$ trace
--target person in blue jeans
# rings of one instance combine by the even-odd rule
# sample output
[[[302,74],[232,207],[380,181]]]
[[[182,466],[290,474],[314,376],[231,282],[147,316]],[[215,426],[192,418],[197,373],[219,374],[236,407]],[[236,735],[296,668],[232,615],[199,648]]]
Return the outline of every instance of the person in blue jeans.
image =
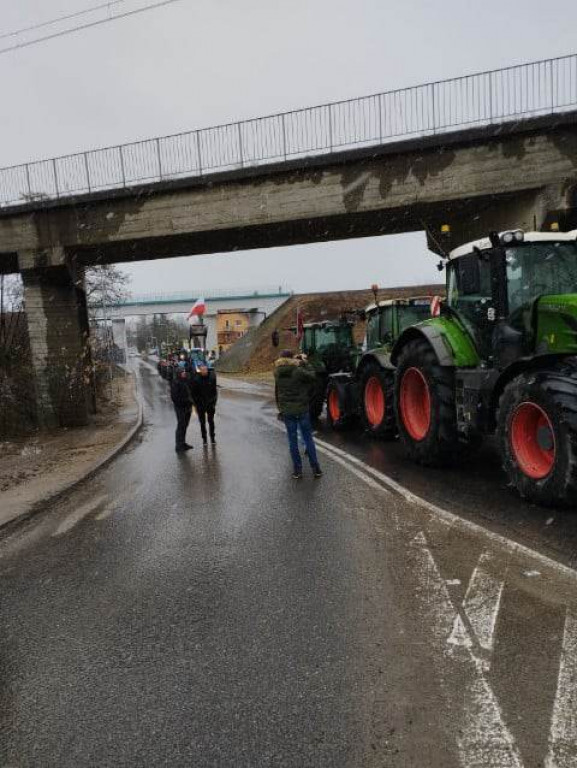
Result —
[[[302,461],[298,444],[298,431],[301,434],[314,478],[320,478],[322,474],[312,433],[312,427],[309,414],[309,404],[316,381],[316,375],[313,368],[308,364],[304,355],[294,356],[290,350],[284,350],[275,364],[274,374],[275,378],[277,404],[281,417],[285,424],[293,466],[293,478],[302,479]]]

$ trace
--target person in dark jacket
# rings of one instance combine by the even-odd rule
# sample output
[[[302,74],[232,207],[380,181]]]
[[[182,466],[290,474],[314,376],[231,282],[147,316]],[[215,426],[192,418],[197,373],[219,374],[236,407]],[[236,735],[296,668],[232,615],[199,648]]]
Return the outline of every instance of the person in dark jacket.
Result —
[[[292,352],[286,350],[281,353],[281,357],[276,361],[274,373],[276,386],[277,404],[280,413],[286,427],[291,457],[293,462],[293,478],[302,479],[302,460],[298,445],[298,431],[300,430],[314,477],[318,478],[323,475],[318,461],[312,430],[309,412],[309,405],[312,393],[316,384],[316,375],[314,369],[308,364],[304,355],[293,356]]]
[[[211,443],[216,444],[214,418],[218,395],[216,377],[215,371],[209,369],[205,363],[201,363],[198,367],[197,373],[194,375],[191,386],[192,397],[197,413],[200,425],[203,444],[207,445],[207,429],[206,422],[208,417],[208,425]]]
[[[176,443],[175,450],[179,453],[189,450],[193,447],[186,442],[186,432],[190,421],[192,410],[192,402],[189,379],[189,375],[184,367],[175,369],[177,372],[170,385],[171,397],[174,407],[177,419],[176,438]]]

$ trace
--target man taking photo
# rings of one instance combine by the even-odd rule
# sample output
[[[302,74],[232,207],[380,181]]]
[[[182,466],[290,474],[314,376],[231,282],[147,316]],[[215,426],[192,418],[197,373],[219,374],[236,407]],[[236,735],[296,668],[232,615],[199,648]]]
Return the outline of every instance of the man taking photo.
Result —
[[[313,438],[309,410],[309,404],[316,381],[316,376],[313,368],[307,363],[305,355],[295,355],[289,350],[284,350],[275,364],[274,374],[276,383],[277,405],[286,427],[293,467],[293,479],[302,479],[302,460],[298,445],[298,431],[300,430],[314,478],[319,478],[323,475],[317,457],[316,448]]]

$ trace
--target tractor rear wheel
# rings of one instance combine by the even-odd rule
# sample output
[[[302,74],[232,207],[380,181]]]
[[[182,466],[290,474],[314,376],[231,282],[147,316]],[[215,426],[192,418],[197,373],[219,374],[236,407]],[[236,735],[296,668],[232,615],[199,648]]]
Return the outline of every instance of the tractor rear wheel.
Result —
[[[456,418],[454,373],[451,368],[440,366],[436,354],[425,339],[416,339],[408,343],[400,353],[395,378],[395,399],[398,430],[404,449],[411,459],[421,464],[431,466],[441,466],[451,463],[455,456],[458,446]]]
[[[577,367],[571,363],[562,363],[554,368],[524,373],[508,384],[500,399],[497,421],[497,433],[503,466],[511,482],[523,498],[545,505],[562,504],[574,504],[577,500]]]
[[[394,405],[394,375],[392,371],[388,371],[373,363],[367,366],[361,376],[360,388],[361,398],[361,417],[364,428],[370,434],[376,437],[389,438],[395,437],[397,433]]]
[[[344,428],[349,422],[351,417],[347,386],[344,382],[329,380],[327,391],[327,422],[332,429],[338,430]]]

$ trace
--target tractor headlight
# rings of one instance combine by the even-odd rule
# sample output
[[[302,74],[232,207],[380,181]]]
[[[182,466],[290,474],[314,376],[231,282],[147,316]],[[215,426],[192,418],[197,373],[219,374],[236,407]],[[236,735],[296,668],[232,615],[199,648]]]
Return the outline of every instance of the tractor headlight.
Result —
[[[524,232],[521,230],[517,230],[512,234],[514,234],[514,238],[516,242],[522,242],[524,239]]]
[[[501,236],[501,240],[503,244],[511,244],[514,240],[514,233],[510,231],[505,233]]]

